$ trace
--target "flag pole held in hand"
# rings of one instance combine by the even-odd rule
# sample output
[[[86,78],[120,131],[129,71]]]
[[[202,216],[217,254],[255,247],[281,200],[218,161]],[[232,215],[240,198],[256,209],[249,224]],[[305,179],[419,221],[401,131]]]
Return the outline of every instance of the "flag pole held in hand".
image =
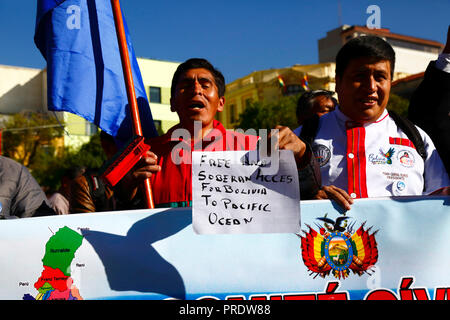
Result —
[[[128,52],[124,27],[122,14],[119,0],[111,0],[111,4],[115,23],[116,31],[120,52],[125,83],[133,125],[134,135],[143,136],[136,96],[134,88],[133,77]],[[153,197],[149,178],[144,181],[144,190],[147,207],[151,209],[154,209]]]

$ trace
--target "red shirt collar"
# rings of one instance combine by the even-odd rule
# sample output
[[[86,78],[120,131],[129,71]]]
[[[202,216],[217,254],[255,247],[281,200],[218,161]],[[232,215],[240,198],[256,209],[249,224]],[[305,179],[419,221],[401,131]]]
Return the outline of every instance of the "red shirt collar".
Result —
[[[204,146],[210,143],[215,141],[218,137],[222,138],[226,136],[226,130],[224,126],[217,120],[213,120],[213,128],[202,140]],[[185,140],[186,136],[176,136],[172,137],[174,131],[178,129],[183,129],[179,123],[168,130],[168,132],[162,136],[158,137],[162,139],[161,143],[180,142],[184,142],[193,146],[195,142],[191,139]],[[190,138],[190,133],[189,136]]]

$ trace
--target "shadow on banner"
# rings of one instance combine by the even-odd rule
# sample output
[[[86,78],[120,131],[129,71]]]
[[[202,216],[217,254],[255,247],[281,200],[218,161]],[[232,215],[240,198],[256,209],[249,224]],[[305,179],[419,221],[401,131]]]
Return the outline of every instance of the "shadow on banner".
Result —
[[[184,282],[178,270],[158,253],[151,244],[173,235],[192,223],[192,217],[189,211],[183,212],[175,210],[167,210],[149,216],[135,223],[128,231],[126,236],[90,230],[84,230],[82,233],[85,239],[91,244],[103,263],[111,290],[122,291],[132,291],[158,293],[180,299],[185,299],[186,295]]]

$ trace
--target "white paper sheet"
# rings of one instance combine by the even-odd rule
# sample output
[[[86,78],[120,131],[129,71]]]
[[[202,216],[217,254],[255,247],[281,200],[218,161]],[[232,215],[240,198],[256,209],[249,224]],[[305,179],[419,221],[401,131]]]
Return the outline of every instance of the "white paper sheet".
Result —
[[[196,151],[192,153],[193,225],[195,232],[199,234],[259,233],[297,233],[300,229],[300,202],[298,174],[296,165],[292,151],[280,150],[276,157],[258,158],[257,151],[224,151],[206,152]]]

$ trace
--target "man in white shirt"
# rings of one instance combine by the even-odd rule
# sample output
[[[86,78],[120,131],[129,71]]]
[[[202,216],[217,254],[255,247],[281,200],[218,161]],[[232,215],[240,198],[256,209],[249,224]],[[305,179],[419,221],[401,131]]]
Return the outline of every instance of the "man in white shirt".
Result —
[[[336,91],[338,95],[339,106],[335,111],[320,117],[317,132],[311,146],[320,167],[320,173],[323,187],[316,197],[320,199],[327,198],[335,199],[347,208],[352,203],[351,199],[372,197],[428,194],[440,188],[449,186],[450,182],[442,162],[431,140],[423,130],[418,129],[425,146],[427,156],[424,161],[409,138],[396,124],[386,110],[389,98],[395,62],[395,54],[391,46],[381,38],[370,36],[365,36],[352,39],[343,46],[336,57]]]

